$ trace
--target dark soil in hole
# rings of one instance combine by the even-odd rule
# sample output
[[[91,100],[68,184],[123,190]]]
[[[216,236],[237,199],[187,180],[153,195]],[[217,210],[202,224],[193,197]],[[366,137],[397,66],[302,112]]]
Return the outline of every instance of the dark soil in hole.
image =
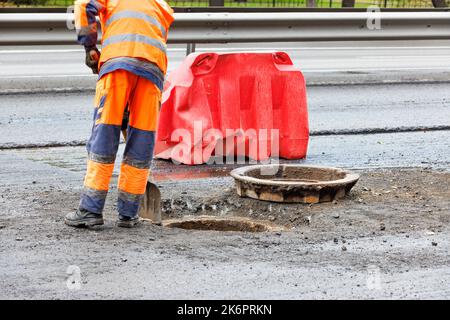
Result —
[[[258,222],[244,219],[231,219],[217,218],[212,217],[208,218],[198,218],[186,220],[176,221],[167,221],[164,225],[171,228],[179,228],[188,230],[219,231],[226,231],[249,232],[263,232],[270,231],[273,229],[271,226],[267,225],[262,222]]]
[[[277,173],[273,175],[261,175],[261,169],[257,169],[251,170],[247,172],[247,176],[259,179],[267,180],[280,181],[296,181],[309,182],[330,181],[337,180],[341,179],[345,177],[345,173],[341,171],[331,168],[324,168],[297,167],[281,165]]]

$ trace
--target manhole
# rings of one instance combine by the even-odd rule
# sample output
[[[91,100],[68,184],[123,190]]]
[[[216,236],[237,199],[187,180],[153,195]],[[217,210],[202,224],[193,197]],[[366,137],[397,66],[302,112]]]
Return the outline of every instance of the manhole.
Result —
[[[242,167],[232,171],[231,175],[235,178],[237,191],[240,196],[245,196],[256,199],[267,201],[293,203],[312,203],[327,202],[344,197],[358,181],[359,175],[342,169],[329,167],[311,166],[291,164],[285,164],[283,165],[258,165]]]
[[[165,227],[174,228],[179,228],[188,230],[219,231],[255,232],[282,231],[284,228],[272,224],[268,222],[258,221],[243,218],[233,217],[223,218],[207,216],[201,216],[197,217],[187,217],[177,220],[166,220],[162,223]]]

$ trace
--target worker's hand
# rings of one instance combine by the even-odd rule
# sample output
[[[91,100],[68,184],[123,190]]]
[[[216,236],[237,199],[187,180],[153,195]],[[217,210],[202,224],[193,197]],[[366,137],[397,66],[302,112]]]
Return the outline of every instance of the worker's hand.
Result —
[[[100,51],[96,48],[98,47],[93,47],[91,48],[86,48],[86,58],[85,62],[88,67],[91,68],[94,74],[98,74],[98,64],[100,57]]]

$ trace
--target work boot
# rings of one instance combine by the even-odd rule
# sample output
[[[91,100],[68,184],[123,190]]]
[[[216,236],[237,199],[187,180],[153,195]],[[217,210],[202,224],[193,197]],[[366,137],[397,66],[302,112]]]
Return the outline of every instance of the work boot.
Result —
[[[128,217],[119,215],[119,217],[116,224],[117,224],[118,227],[128,228],[132,228],[138,225],[139,223],[139,216],[132,217]]]
[[[103,216],[100,214],[93,213],[87,210],[83,209],[79,209],[75,212],[72,212],[66,215],[65,220],[65,224],[70,226],[77,227],[91,227],[97,225],[103,225],[104,223]]]

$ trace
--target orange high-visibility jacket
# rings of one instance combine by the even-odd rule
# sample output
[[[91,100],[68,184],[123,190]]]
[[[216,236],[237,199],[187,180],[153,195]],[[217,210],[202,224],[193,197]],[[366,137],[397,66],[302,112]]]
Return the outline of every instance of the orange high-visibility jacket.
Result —
[[[166,44],[169,28],[173,21],[173,9],[163,0],[75,0],[75,23],[78,35],[78,41],[85,46],[87,50],[96,46],[97,40],[97,31],[96,16],[99,16],[102,30],[102,49],[99,63],[100,77],[104,74],[118,69],[137,70],[136,74],[145,76],[154,65],[158,67],[164,76],[167,70]],[[103,66],[111,59],[115,64],[108,64],[106,72],[102,71]],[[141,62],[152,62],[152,66]]]

